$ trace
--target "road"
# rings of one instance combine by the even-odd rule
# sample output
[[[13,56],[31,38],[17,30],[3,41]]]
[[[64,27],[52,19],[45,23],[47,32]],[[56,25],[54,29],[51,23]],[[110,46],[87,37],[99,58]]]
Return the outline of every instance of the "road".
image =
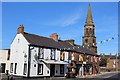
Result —
[[[96,75],[96,77],[86,78],[87,79],[83,78],[67,78],[67,79],[63,77],[58,77],[44,78],[28,78],[30,79],[26,78],[21,78],[15,77],[14,80],[120,80],[120,71],[119,73],[117,72],[107,72],[100,74]],[[7,76],[3,75],[5,76],[1,76],[4,78],[1,80],[7,80]]]

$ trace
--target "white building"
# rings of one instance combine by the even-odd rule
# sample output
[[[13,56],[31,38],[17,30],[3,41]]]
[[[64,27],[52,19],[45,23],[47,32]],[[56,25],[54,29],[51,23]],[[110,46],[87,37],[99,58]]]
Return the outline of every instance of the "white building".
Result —
[[[61,50],[61,48],[70,47],[72,47],[72,45],[64,41],[58,40],[58,35],[55,33],[50,36],[50,38],[40,36],[24,32],[24,26],[22,25],[20,25],[19,29],[18,27],[18,32],[15,37],[10,47],[11,51],[10,60],[10,72],[9,74],[17,76],[30,77],[36,77],[53,76],[64,76],[65,73],[68,72],[67,66],[68,62],[68,52],[63,50]]]
[[[2,49],[4,50],[0,50],[0,72],[3,73],[8,73],[10,66],[9,68],[9,63],[10,53],[10,49]]]

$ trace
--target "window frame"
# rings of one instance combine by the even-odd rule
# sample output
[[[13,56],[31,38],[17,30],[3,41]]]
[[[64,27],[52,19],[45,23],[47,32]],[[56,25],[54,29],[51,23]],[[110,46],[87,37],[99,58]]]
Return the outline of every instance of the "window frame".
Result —
[[[60,64],[60,74],[64,74],[64,64]],[[62,69],[63,67],[63,71],[62,73]]]
[[[24,75],[28,74],[27,73],[27,63],[24,63],[23,74]]]
[[[60,51],[60,60],[63,61],[64,61],[65,57],[65,55],[64,51]],[[61,57],[62,53],[64,53],[63,56],[63,60]]]
[[[51,60],[55,60],[55,56],[56,52],[54,49],[51,49],[51,57],[50,55],[51,59]],[[52,56],[52,51],[54,51],[54,55],[53,53],[54,57],[54,59]]]
[[[88,39],[85,39],[85,43],[88,43]]]
[[[41,50],[44,50],[44,48],[39,48],[38,57],[38,59],[44,59],[44,52]],[[42,57],[41,58],[41,56],[42,56]]]
[[[37,73],[39,75],[43,75],[43,64],[38,64]],[[41,72],[40,74],[39,70],[39,66],[40,66],[42,71]]]
[[[17,64],[18,63],[15,63],[14,72],[14,74],[16,74]]]
[[[10,73],[13,73],[13,63],[11,63],[10,66]]]

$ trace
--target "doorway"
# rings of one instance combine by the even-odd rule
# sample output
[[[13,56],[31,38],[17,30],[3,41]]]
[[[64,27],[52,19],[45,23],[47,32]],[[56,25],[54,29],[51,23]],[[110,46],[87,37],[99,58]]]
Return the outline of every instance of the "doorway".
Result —
[[[77,64],[76,67],[77,65],[76,71],[76,75],[81,76],[82,76],[82,70],[83,72],[82,68],[82,64]]]
[[[5,73],[5,63],[1,63],[1,73]]]
[[[52,78],[55,74],[55,64],[50,64],[50,75]]]

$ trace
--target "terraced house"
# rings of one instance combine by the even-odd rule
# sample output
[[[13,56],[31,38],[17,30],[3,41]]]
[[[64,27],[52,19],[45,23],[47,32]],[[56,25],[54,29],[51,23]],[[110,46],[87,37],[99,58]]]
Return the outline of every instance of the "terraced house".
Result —
[[[88,75],[95,74],[99,73],[99,62],[97,52],[97,46],[95,45],[96,41],[96,38],[94,34],[94,25],[92,20],[92,16],[90,8],[90,4],[88,7],[88,13],[85,26],[84,25],[85,33],[85,34],[83,38],[83,44],[82,46],[74,44],[74,40],[60,40],[58,39],[58,35],[57,33],[53,33],[49,38],[25,32],[24,31],[24,26],[22,25],[19,27],[16,35],[11,45],[10,50],[11,48],[10,63],[10,72],[9,74],[17,76],[30,77],[37,77],[56,76],[63,76],[68,72],[72,72],[76,73],[76,76]],[[85,46],[90,44],[95,44],[93,45],[87,46]]]

